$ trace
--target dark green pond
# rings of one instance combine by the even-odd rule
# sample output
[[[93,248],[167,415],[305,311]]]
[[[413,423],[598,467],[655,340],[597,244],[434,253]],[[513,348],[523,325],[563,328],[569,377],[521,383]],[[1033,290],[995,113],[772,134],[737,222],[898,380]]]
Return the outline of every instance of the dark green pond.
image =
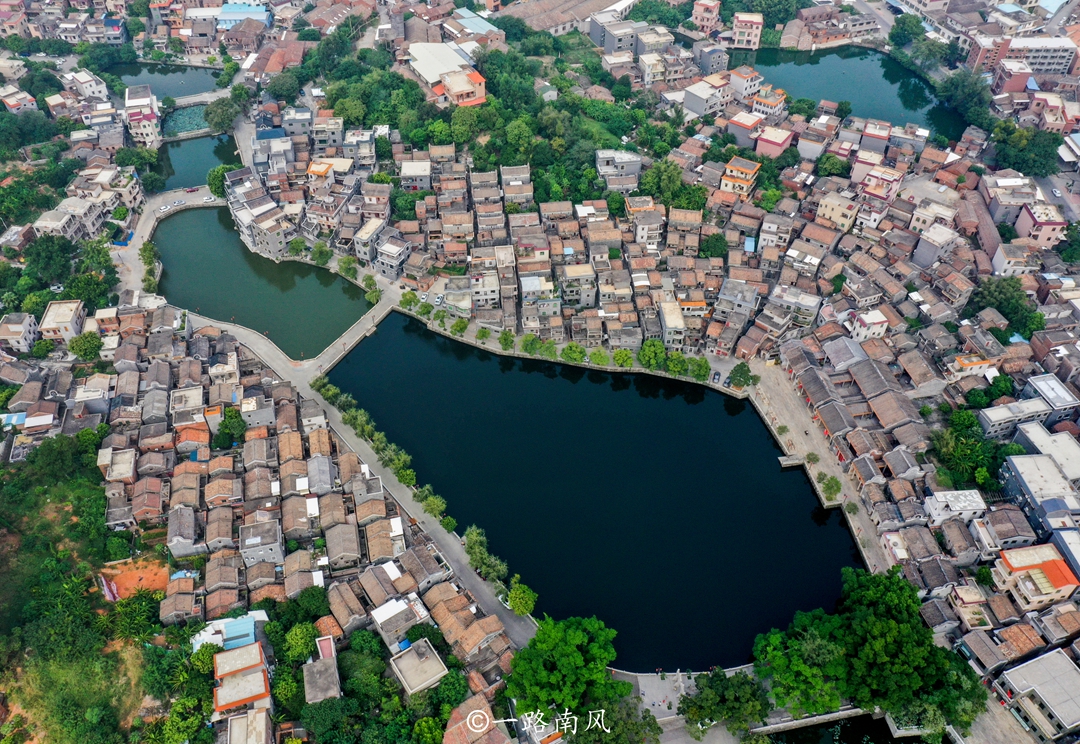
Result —
[[[763,49],[756,52],[732,54],[730,67],[749,63],[764,76],[766,82],[784,89],[791,97],[851,101],[854,116],[881,119],[900,126],[910,122],[926,126],[952,140],[958,140],[966,127],[958,112],[939,101],[930,85],[883,53],[860,47],[849,46],[815,52],[797,52],[774,49]]]
[[[832,606],[839,595],[841,567],[857,564],[856,548],[840,512],[821,509],[802,470],[780,470],[778,447],[749,404],[699,387],[641,375],[605,374],[560,365],[499,357],[427,331],[421,323],[394,313],[329,374],[334,384],[353,394],[391,440],[410,453],[419,478],[445,497],[461,531],[473,522],[486,530],[491,549],[540,594],[537,612],[559,617],[595,614],[617,630],[618,666],[632,671],[694,669],[746,663],[755,635],[774,626],[786,626],[795,611]]]
[[[200,186],[205,184],[208,171],[219,165],[227,163],[242,163],[235,140],[231,135],[218,135],[167,143],[160,148],[158,162],[154,170],[166,179],[166,190]]]
[[[227,207],[182,211],[164,220],[158,227],[153,238],[161,253],[164,266],[160,292],[172,303],[216,319],[235,322],[261,332],[268,331],[270,339],[289,356],[297,359],[317,355],[346,330],[370,308],[361,289],[327,270],[293,262],[278,263],[251,253],[241,242]]]
[[[215,69],[174,65],[143,63],[119,64],[105,71],[118,76],[128,85],[150,85],[153,93],[161,100],[166,97],[178,98],[214,90],[216,86]]]

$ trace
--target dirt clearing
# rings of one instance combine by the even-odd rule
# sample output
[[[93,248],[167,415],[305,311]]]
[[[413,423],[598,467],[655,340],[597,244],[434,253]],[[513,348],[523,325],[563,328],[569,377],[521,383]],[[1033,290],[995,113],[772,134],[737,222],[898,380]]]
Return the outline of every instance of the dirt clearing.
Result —
[[[139,589],[145,589],[149,591],[165,591],[168,581],[168,574],[167,565],[160,559],[154,556],[145,556],[139,558],[109,565],[101,570],[101,575],[114,584],[119,598],[126,598],[131,596]]]

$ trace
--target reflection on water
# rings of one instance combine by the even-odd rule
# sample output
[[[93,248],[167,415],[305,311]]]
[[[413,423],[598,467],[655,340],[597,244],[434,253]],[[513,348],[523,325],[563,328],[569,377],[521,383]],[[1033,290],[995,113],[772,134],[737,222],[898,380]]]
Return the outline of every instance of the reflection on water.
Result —
[[[851,101],[853,114],[860,117],[882,119],[896,125],[914,123],[928,127],[952,140],[958,139],[966,126],[955,110],[937,101],[932,86],[883,53],[860,47],[848,46],[816,52],[799,52],[775,49],[767,49],[732,54],[730,67],[745,64],[753,66],[764,76],[766,82],[783,89],[793,98],[827,99],[833,101]]]
[[[232,321],[267,334],[287,354],[296,359],[315,356],[332,343],[369,309],[362,289],[324,269],[294,262],[278,263],[250,252],[240,240],[227,207],[183,211],[167,218],[157,228],[153,240],[161,252],[164,268],[161,286],[163,294],[173,303],[219,320]]]
[[[756,633],[787,624],[796,610],[833,606],[839,593],[840,567],[857,563],[856,547],[838,510],[814,511],[818,503],[802,470],[780,470],[778,446],[747,403],[692,384],[652,376],[597,371],[540,361],[501,357],[430,332],[419,322],[393,314],[330,373],[331,382],[352,394],[390,439],[410,453],[422,483],[431,482],[462,529],[472,523],[486,529],[491,549],[540,594],[538,612],[560,617],[595,614],[617,630],[618,666],[632,670],[697,669],[746,663]],[[736,609],[730,600],[758,582],[772,587]]]

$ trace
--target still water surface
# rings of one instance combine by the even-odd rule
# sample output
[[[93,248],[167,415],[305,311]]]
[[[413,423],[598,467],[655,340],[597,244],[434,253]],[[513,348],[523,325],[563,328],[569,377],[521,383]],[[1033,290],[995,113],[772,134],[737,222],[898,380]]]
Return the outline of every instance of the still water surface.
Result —
[[[158,163],[153,169],[166,179],[166,190],[195,187],[205,184],[208,171],[221,164],[232,163],[240,167],[241,161],[235,140],[231,135],[218,135],[167,143],[159,149]]]
[[[294,262],[278,262],[250,253],[240,240],[227,207],[187,210],[169,217],[160,223],[152,239],[161,251],[164,268],[160,291],[171,303],[219,320],[235,322],[261,332],[268,331],[270,339],[289,356],[296,359],[315,356],[332,343],[370,308],[360,288],[325,269]]]
[[[746,663],[757,632],[787,625],[794,611],[833,606],[839,594],[841,566],[857,565],[856,549],[839,511],[822,511],[802,470],[780,470],[777,446],[749,404],[696,386],[639,375],[607,374],[553,364],[498,357],[429,332],[419,322],[394,314],[329,374],[333,383],[354,395],[389,438],[410,453],[422,483],[432,482],[463,530],[473,522],[487,531],[491,549],[540,594],[538,613],[561,617],[596,614],[617,631],[618,666],[632,671],[690,669]]]
[[[966,125],[957,112],[939,101],[930,85],[882,52],[851,46],[816,52],[797,52],[774,49],[764,49],[754,52],[733,54],[730,64],[733,68],[739,64],[750,64],[762,74],[766,82],[783,89],[793,98],[827,99],[833,101],[847,100],[851,102],[853,116],[881,119],[900,126],[910,122],[925,126],[952,140],[958,140]]]
[[[190,66],[144,63],[119,64],[110,68],[106,72],[120,77],[127,86],[148,84],[159,100],[168,97],[178,98],[214,90],[216,86],[215,70]]]

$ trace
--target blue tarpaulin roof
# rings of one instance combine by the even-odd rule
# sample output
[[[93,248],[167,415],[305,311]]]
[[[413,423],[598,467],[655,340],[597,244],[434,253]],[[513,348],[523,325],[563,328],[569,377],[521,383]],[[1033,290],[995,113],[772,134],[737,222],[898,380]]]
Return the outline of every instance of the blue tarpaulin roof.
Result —
[[[745,242],[745,251],[749,253],[754,253],[756,250],[756,239],[748,237]]]

